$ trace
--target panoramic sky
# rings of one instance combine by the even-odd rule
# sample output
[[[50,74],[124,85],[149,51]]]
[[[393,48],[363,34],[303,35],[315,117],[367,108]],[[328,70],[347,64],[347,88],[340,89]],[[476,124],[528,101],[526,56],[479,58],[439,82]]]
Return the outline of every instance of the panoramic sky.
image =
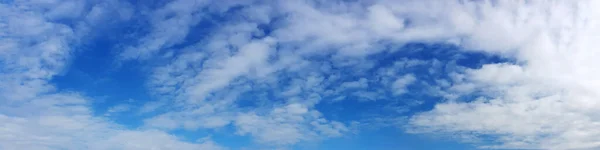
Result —
[[[275,0],[0,0],[0,150],[271,150],[420,150],[509,149],[596,149],[600,148],[600,2],[589,0]]]

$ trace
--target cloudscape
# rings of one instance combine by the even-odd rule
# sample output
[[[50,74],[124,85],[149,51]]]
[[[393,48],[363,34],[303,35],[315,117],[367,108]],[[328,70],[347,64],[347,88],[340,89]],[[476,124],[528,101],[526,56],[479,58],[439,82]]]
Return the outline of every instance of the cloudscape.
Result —
[[[281,0],[0,0],[0,150],[271,150],[397,150],[530,149],[600,149],[600,35],[600,1],[584,0]]]

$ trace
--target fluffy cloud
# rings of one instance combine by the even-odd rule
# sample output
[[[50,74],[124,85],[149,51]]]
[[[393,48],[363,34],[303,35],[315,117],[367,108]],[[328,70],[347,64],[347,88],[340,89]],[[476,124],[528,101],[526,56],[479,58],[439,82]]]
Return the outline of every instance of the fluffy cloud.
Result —
[[[467,45],[500,54],[517,60],[514,64],[491,64],[457,73],[457,77],[446,91],[454,95],[477,97],[473,99],[461,98],[437,105],[433,110],[414,116],[410,122],[417,132],[437,132],[454,133],[467,137],[487,136],[500,144],[483,146],[498,148],[533,148],[552,149],[597,148],[598,144],[596,128],[598,119],[593,108],[597,106],[598,93],[593,90],[597,88],[597,69],[589,65],[597,63],[593,58],[598,54],[592,41],[596,39],[592,34],[598,31],[593,18],[597,18],[598,14],[592,7],[598,4],[591,1],[563,2],[551,1],[541,1],[533,3],[503,2],[480,6],[482,19],[475,19],[478,23]]]

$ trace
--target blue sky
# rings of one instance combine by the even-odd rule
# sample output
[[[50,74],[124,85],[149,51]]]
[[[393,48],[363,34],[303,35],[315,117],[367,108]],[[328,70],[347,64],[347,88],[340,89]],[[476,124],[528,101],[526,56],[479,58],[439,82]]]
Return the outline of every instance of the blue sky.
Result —
[[[127,150],[156,149],[227,150],[296,149],[390,150],[437,149],[441,150],[488,149],[592,149],[600,147],[600,119],[597,115],[600,83],[600,71],[592,64],[598,64],[597,39],[599,15],[594,11],[595,1],[430,1],[408,0],[345,1],[341,0],[237,1],[182,0],[164,1],[69,0],[63,1],[10,0],[0,2],[0,150],[25,149],[70,149]]]

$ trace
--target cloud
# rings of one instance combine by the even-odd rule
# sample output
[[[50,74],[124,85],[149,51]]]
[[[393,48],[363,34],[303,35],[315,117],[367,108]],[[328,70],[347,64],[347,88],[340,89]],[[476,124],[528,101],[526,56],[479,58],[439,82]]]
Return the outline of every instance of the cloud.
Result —
[[[368,87],[368,83],[366,82],[368,82],[366,78],[362,78],[357,81],[355,81],[345,82],[340,85],[341,88],[364,88]]]
[[[265,115],[258,115],[255,113],[248,113],[240,115],[235,119],[235,124],[238,128],[238,133],[243,135],[248,134],[252,135],[259,143],[263,143],[269,145],[289,145],[297,143],[303,140],[311,140],[316,139],[319,137],[334,137],[341,136],[350,129],[343,124],[335,121],[329,121],[321,117],[320,113],[313,110],[309,110],[304,106],[300,104],[290,104],[286,106],[273,109],[272,111]]]
[[[131,108],[131,106],[126,104],[120,104],[109,108],[108,109],[105,114],[105,116],[110,116],[117,113],[121,113],[129,111]]]
[[[443,131],[451,133],[459,132],[477,136],[490,135],[500,143],[499,147],[516,148],[585,148],[594,147],[594,140],[580,140],[594,138],[593,132],[584,135],[575,133],[594,128],[593,110],[584,109],[594,105],[594,85],[596,71],[589,64],[595,64],[592,37],[581,32],[592,33],[596,29],[583,20],[594,18],[593,12],[587,12],[587,2],[520,2],[514,1],[492,2],[484,1],[466,2],[378,1],[371,4],[358,2],[341,5],[334,3],[317,3],[294,1],[274,4],[277,12],[289,16],[275,21],[269,36],[278,45],[277,52],[269,51],[269,56],[274,57],[273,61],[246,68],[268,68],[265,78],[256,78],[257,72],[236,72],[235,76],[229,76],[228,72],[216,79],[211,70],[199,74],[216,82],[209,84],[200,83],[193,86],[200,99],[204,99],[210,89],[240,86],[236,81],[242,79],[268,81],[281,79],[279,72],[291,72],[290,74],[308,74],[312,71],[317,72],[314,68],[316,63],[308,60],[312,57],[324,56],[334,67],[354,67],[367,70],[374,66],[365,65],[361,68],[356,64],[369,64],[368,60],[360,59],[370,55],[384,52],[386,46],[400,45],[410,42],[443,43],[458,45],[461,49],[515,59],[515,65],[492,64],[466,71],[456,70],[454,76],[463,78],[440,86],[452,86],[441,90],[448,95],[458,95],[458,99],[439,104],[432,110],[414,116],[409,123],[413,127],[420,129],[436,129],[419,131],[430,132]],[[240,44],[224,41],[214,41],[216,45],[231,45],[233,54],[226,53],[222,60],[214,57],[206,61],[205,65],[216,66],[233,69],[237,65],[222,65],[214,62],[228,62],[246,52]],[[286,58],[280,54],[297,55],[291,64],[309,64],[299,70],[290,70],[287,66],[277,67],[279,58]],[[397,91],[415,79],[408,77],[399,79],[394,86]],[[268,126],[266,119],[250,115],[244,120],[257,120],[248,122]],[[289,88],[287,95],[302,95],[298,87]],[[497,122],[482,117],[490,118],[497,117],[501,119],[518,118],[519,122],[504,120]],[[542,121],[534,120],[528,123],[528,118],[557,118],[553,121]],[[583,121],[580,125],[559,124],[555,122],[567,122],[576,120]],[[359,92],[356,97],[375,97],[369,92]],[[291,135],[296,135],[297,129],[289,127],[285,130]],[[356,74],[342,74],[342,76],[360,76],[360,70],[356,70]],[[318,93],[318,97],[331,96],[324,92]],[[284,143],[297,140],[298,139],[281,139]],[[250,30],[244,35],[250,35],[257,29]],[[481,98],[474,99],[466,97],[474,95]],[[238,65],[248,65],[253,63],[241,63]],[[317,85],[333,84],[321,82]],[[293,96],[284,99],[295,100]],[[213,50],[221,47],[208,47]],[[329,92],[334,95],[343,93]],[[350,81],[346,85],[355,85]],[[211,86],[217,83],[222,86]],[[264,51],[257,51],[260,55]],[[248,39],[241,41],[253,41]]]
[[[120,132],[116,135],[107,140],[106,143],[100,143],[103,145],[99,145],[91,149],[125,149],[129,150],[156,149],[174,149],[195,150],[199,149],[214,150],[223,150],[223,148],[210,141],[205,141],[199,144],[183,142],[179,141],[176,137],[172,136],[161,131],[150,130],[148,131],[128,131]]]
[[[36,95],[54,89],[45,80],[49,79],[60,71],[64,65],[63,61],[70,57],[68,44],[66,42],[73,36],[73,31],[66,26],[59,24],[55,24],[45,21],[43,16],[26,14],[21,12],[18,8],[9,6],[2,4],[0,6],[3,12],[1,18],[3,28],[0,33],[4,38],[0,42],[0,57],[4,65],[1,68],[3,73],[0,77],[4,84],[0,88],[0,95],[5,98],[5,101],[17,101],[31,98]],[[21,52],[20,49],[29,49],[26,53]],[[48,34],[55,36],[44,36]]]
[[[595,64],[596,46],[590,41],[596,38],[587,34],[598,32],[593,22],[583,21],[598,16],[590,10],[598,3],[589,1],[567,2],[538,1],[533,3],[514,2],[502,2],[495,4],[478,5],[480,18],[473,18],[477,23],[465,47],[480,49],[516,59],[516,63],[505,63],[491,64],[457,73],[460,77],[452,81],[453,86],[444,90],[450,93],[464,97],[469,96],[474,98],[454,100],[439,104],[432,110],[415,116],[409,121],[415,132],[433,132],[455,134],[467,137],[478,137],[485,136],[497,144],[482,144],[483,147],[500,148],[530,148],[555,149],[598,148],[597,136],[596,125],[598,121],[594,109],[598,93],[593,90],[597,85],[595,76],[598,72],[589,64]],[[483,140],[481,138],[467,140]]]
[[[34,99],[28,100],[28,103],[22,105],[12,106],[12,108],[2,108],[0,119],[3,123],[0,127],[2,134],[0,137],[0,148],[7,149],[121,149],[126,150],[151,149],[223,149],[210,141],[199,143],[185,142],[163,131],[151,130],[128,130],[118,125],[112,123],[101,117],[96,117],[92,115],[92,110],[89,109],[89,102],[83,97],[76,94],[59,93],[50,95],[41,95]]]
[[[400,46],[410,41],[445,42],[458,38],[468,31],[458,30],[459,23],[450,15],[442,11],[433,13],[415,9],[432,7],[449,9],[440,4],[411,2],[412,7],[403,7],[391,1],[382,1],[377,4],[368,4],[360,2],[352,2],[341,5],[334,3],[317,3],[298,1],[292,1],[283,3],[261,3],[221,12],[229,16],[248,16],[248,18],[224,21],[219,28],[210,33],[204,40],[186,46],[168,62],[155,68],[150,83],[152,89],[170,101],[176,111],[149,118],[145,121],[147,126],[171,130],[182,128],[189,130],[221,128],[232,123],[239,134],[249,134],[256,138],[258,143],[284,146],[317,139],[316,130],[334,126],[348,126],[344,123],[320,122],[321,117],[299,117],[308,121],[285,120],[279,123],[272,119],[282,106],[300,104],[312,112],[319,113],[315,106],[322,101],[335,98],[376,100],[381,99],[392,99],[406,92],[407,85],[417,81],[415,75],[398,76],[404,74],[401,69],[391,70],[391,74],[385,76],[388,81],[369,76],[367,72],[375,68],[378,63],[365,57],[386,51],[388,46]],[[403,67],[407,68],[428,63],[416,60],[404,60],[392,67]],[[187,25],[181,34],[167,39],[179,41],[188,34]],[[246,97],[248,93],[262,93],[276,95],[265,99],[258,96]],[[347,130],[327,130],[337,135],[343,135]],[[170,44],[152,51],[169,51]],[[280,128],[283,133],[269,132],[268,128]],[[370,83],[381,83],[390,89],[379,89],[379,85]],[[154,31],[147,35],[161,34],[161,31]],[[457,3],[447,3],[452,6],[463,7]],[[315,126],[306,122],[317,122]],[[262,11],[249,11],[258,8]],[[122,54],[128,55],[129,49]],[[153,22],[158,26],[162,22]],[[282,134],[289,135],[282,139]]]
[[[415,82],[416,78],[415,76],[411,74],[407,74],[407,75],[402,76],[395,80],[392,85],[392,89],[393,93],[397,95],[399,94],[403,94],[407,92],[407,86]]]
[[[71,58],[78,33],[70,26],[52,21],[53,19],[78,17],[79,10],[74,14],[63,13],[83,9],[82,2],[64,3],[45,3],[41,4],[25,1],[16,1],[9,4],[0,4],[1,13],[0,18],[0,34],[1,38],[0,43],[0,82],[4,83],[0,87],[0,122],[0,149],[222,149],[211,141],[199,142],[184,142],[163,131],[147,130],[130,130],[113,123],[105,118],[93,115],[93,111],[90,107],[90,100],[86,97],[74,92],[60,92],[48,81],[64,70]],[[47,16],[43,16],[46,6],[54,8]]]
[[[446,135],[487,148],[533,148],[552,149],[597,148],[599,139],[597,110],[598,88],[597,50],[598,14],[594,9],[599,3],[592,1],[388,1],[258,1],[216,3],[205,1],[178,0],[155,6],[140,6],[135,9],[129,4],[111,1],[103,3],[72,1],[57,2],[19,1],[0,4],[0,101],[0,122],[0,149],[87,149],[101,145],[100,149],[221,149],[210,140],[203,142],[187,142],[167,132],[175,130],[214,130],[231,126],[239,136],[249,135],[256,143],[269,147],[286,148],[299,143],[343,136],[351,133],[356,120],[336,120],[335,111],[321,108],[321,104],[341,105],[347,100],[358,100],[362,105],[397,110],[361,121],[400,126],[412,133]],[[134,19],[144,27],[127,36],[136,36],[132,42],[124,41],[117,57],[119,62],[137,61],[150,70],[147,86],[155,101],[146,103],[138,110],[145,115],[141,129],[127,129],[100,116],[95,116],[88,98],[79,93],[62,91],[48,81],[66,69],[78,45],[85,42],[87,34],[100,29],[99,24],[111,20],[125,21]],[[475,54],[498,57],[508,61],[472,61]],[[435,104],[432,110],[418,110],[410,107],[424,103]],[[107,113],[127,111],[129,106],[117,105]],[[421,43],[434,45],[412,49],[410,43]],[[204,28],[204,22],[210,22],[206,32],[198,33],[197,29]],[[413,116],[387,117],[405,113]],[[447,58],[430,58],[442,55]],[[459,49],[455,53],[447,49]]]
[[[251,1],[243,2],[229,2],[215,3],[203,0],[177,0],[165,4],[165,6],[155,10],[150,10],[149,14],[145,14],[141,17],[146,17],[145,20],[149,21],[150,31],[144,34],[135,44],[128,47],[120,54],[121,59],[126,60],[137,59],[142,60],[150,58],[154,55],[159,54],[160,50],[168,49],[179,44],[187,42],[196,42],[194,41],[186,41],[186,38],[192,28],[197,26],[202,21],[205,19],[211,19],[207,16],[214,12],[218,13],[240,4],[252,2]]]
[[[153,11],[150,15],[146,16],[152,25],[150,33],[139,40],[138,44],[127,48],[120,56],[124,59],[136,59],[138,58],[143,59],[155,54],[161,49],[168,48],[183,41],[191,26],[195,25],[199,22],[202,14],[196,12],[203,8],[206,2],[198,0],[180,0],[178,1],[174,1],[169,3],[160,10]]]

